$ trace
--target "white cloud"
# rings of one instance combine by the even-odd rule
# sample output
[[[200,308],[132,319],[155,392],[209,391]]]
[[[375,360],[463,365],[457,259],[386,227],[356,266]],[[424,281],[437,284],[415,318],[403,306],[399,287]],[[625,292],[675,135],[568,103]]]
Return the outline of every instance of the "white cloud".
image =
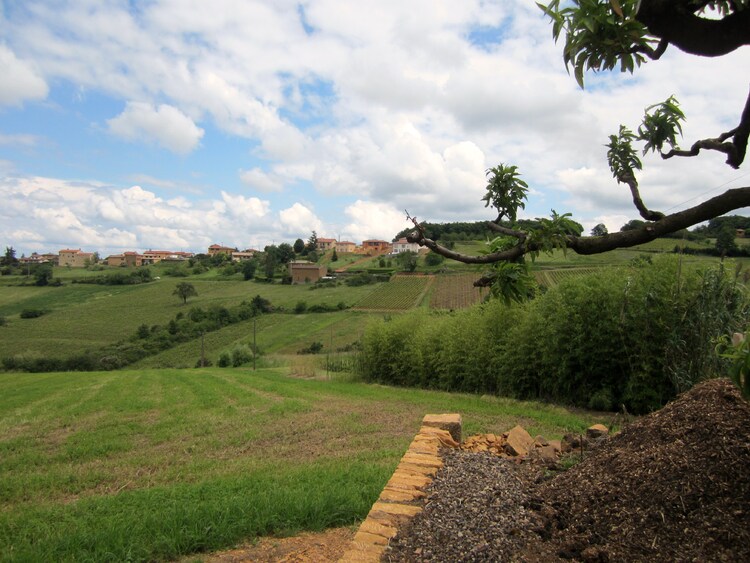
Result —
[[[19,104],[26,100],[35,100],[47,98],[48,87],[43,77],[28,63],[17,58],[13,51],[4,45],[0,44],[0,75],[4,76],[0,83],[0,104],[14,105]]]
[[[240,171],[240,180],[250,188],[263,192],[277,192],[282,191],[284,183],[282,178],[275,174],[270,174],[258,167],[252,169]]]
[[[404,212],[398,210],[389,204],[359,200],[345,209],[345,213],[352,221],[342,228],[342,237],[354,241],[359,241],[371,238],[378,238],[390,241],[396,233],[408,227],[409,223]]]
[[[153,142],[177,154],[187,154],[196,148],[204,134],[204,130],[196,126],[192,119],[175,107],[164,104],[155,107],[147,103],[137,102],[128,102],[124,111],[118,116],[107,121],[111,133],[128,141],[147,142]]]
[[[27,134],[4,134],[0,133],[0,145],[15,146],[32,147],[38,144],[39,140],[38,136]]]
[[[163,249],[204,251],[207,246],[218,241],[247,248],[261,240],[282,239],[282,235],[271,213],[269,201],[222,192],[219,199],[209,199],[189,203],[183,198],[164,199],[138,185],[123,189],[86,182],[71,182],[50,178],[0,178],[0,196],[6,204],[0,209],[0,239],[10,241],[22,252],[56,250],[65,246],[81,247],[106,253],[127,250]],[[34,237],[23,233],[38,233]]]
[[[297,202],[290,207],[279,212],[279,217],[282,229],[282,233],[289,238],[306,238],[315,229],[319,236],[323,236],[322,231],[323,224],[313,211],[304,205]]]

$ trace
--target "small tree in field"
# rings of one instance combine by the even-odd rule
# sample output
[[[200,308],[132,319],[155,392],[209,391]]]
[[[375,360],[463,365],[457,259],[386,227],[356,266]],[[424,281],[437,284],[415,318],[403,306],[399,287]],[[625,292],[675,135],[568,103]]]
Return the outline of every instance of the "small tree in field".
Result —
[[[614,180],[628,189],[642,222],[632,222],[633,228],[603,236],[581,236],[569,214],[552,214],[529,225],[517,222],[517,212],[525,207],[528,188],[514,165],[502,164],[487,170],[485,205],[494,208],[497,217],[488,222],[488,228],[498,235],[488,245],[487,253],[471,255],[455,252],[431,239],[417,219],[407,216],[416,227],[407,239],[446,257],[466,263],[488,266],[487,272],[474,285],[491,287],[492,294],[515,298],[526,294],[524,288],[531,278],[524,260],[559,249],[568,249],[580,254],[597,254],[641,244],[750,205],[750,187],[732,189],[687,209],[669,214],[648,208],[641,195],[637,176],[642,167],[638,146],[643,155],[653,151],[663,159],[695,157],[708,150],[722,153],[730,167],[739,168],[745,159],[750,129],[750,94],[735,127],[710,138],[696,140],[688,149],[679,148],[678,141],[685,118],[678,101],[672,96],[647,108],[642,122],[634,131],[623,124],[609,139],[607,158]],[[583,88],[585,70],[609,71],[619,66],[622,71],[632,72],[648,60],[657,60],[671,46],[690,54],[707,57],[718,57],[750,44],[750,0],[574,0],[562,3],[558,0],[552,0],[547,4],[537,4],[551,21],[554,40],[564,38],[563,61]]]
[[[400,266],[404,271],[412,272],[416,270],[418,256],[416,252],[410,251],[404,251],[397,254],[396,259]]]
[[[715,247],[722,257],[736,254],[739,249],[735,241],[736,231],[731,225],[728,224],[723,226],[719,232],[716,240]]]
[[[189,297],[196,296],[198,295],[196,290],[192,283],[186,282],[179,282],[174,289],[173,294],[177,296],[183,300],[183,304],[186,304]]]
[[[251,280],[255,275],[258,264],[257,260],[255,258],[247,260],[242,263],[241,269],[243,276],[244,280]]]
[[[603,236],[608,234],[608,231],[606,226],[602,223],[601,223],[593,227],[591,231],[591,236]]]
[[[296,239],[293,245],[293,249],[295,253],[299,255],[303,253],[305,249],[305,243],[301,238],[297,238],[299,239]]]

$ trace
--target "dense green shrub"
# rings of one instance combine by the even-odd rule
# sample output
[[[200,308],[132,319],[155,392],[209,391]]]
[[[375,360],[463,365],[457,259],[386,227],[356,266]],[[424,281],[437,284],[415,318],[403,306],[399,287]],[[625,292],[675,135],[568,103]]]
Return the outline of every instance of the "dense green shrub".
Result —
[[[324,345],[318,341],[314,341],[309,346],[302,349],[297,352],[297,353],[302,355],[307,354],[318,354],[323,349]]]
[[[346,285],[353,287],[361,286],[370,284],[376,281],[375,277],[371,274],[367,273],[360,273],[347,278],[345,280]]]
[[[140,268],[127,273],[117,272],[104,275],[94,276],[78,279],[74,279],[72,283],[81,284],[116,285],[130,285],[146,283],[153,281],[152,275],[150,269],[146,268]]]
[[[46,311],[42,309],[23,309],[20,314],[20,318],[27,319],[40,317],[46,313]]]
[[[224,350],[220,353],[217,364],[220,367],[239,367],[252,361],[253,357],[252,347],[246,344],[236,344],[229,350]]]
[[[520,398],[550,400],[599,409],[619,409],[622,404],[631,412],[647,412],[659,407],[695,382],[722,372],[722,360],[712,350],[717,337],[744,327],[749,317],[744,289],[731,274],[720,267],[687,271],[674,256],[617,268],[607,268],[589,276],[570,277],[530,302],[508,306],[495,300],[457,313],[413,312],[369,327],[362,340],[361,369],[364,379],[399,385],[433,387],[447,390],[498,393]]]

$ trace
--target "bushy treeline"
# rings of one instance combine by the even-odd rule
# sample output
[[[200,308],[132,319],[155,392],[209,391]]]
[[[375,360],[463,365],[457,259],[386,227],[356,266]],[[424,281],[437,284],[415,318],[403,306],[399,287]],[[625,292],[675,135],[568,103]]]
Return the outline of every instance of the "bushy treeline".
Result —
[[[130,285],[146,283],[153,281],[153,278],[150,269],[146,268],[141,268],[127,273],[121,272],[110,273],[101,275],[74,279],[72,283],[83,284],[116,285]]]
[[[488,221],[479,221],[475,222],[423,223],[420,224],[427,238],[444,242],[453,241],[482,240],[494,239],[498,234],[488,228]],[[539,219],[521,219],[513,223],[501,220],[500,224],[506,227],[511,227],[521,230],[530,230],[538,228],[540,224]],[[396,239],[404,237],[413,231],[413,227],[401,231],[396,235]],[[583,226],[573,221],[575,234],[580,235],[583,231]]]
[[[420,311],[383,321],[368,328],[362,342],[360,368],[365,379],[390,384],[505,395],[525,399],[540,399],[604,410],[624,408],[638,414],[656,409],[697,381],[722,372],[721,360],[714,352],[715,338],[744,327],[750,314],[743,287],[734,274],[717,267],[686,272],[676,257],[664,257],[649,264],[647,260],[628,267],[603,269],[589,276],[571,277],[529,302],[508,306],[495,300],[461,312],[439,314]]]
[[[734,243],[728,247],[730,248],[721,249],[714,246],[710,246],[701,248],[689,247],[681,247],[676,245],[672,252],[678,254],[680,253],[688,255],[699,255],[717,257],[725,256],[731,258],[750,257],[750,247],[744,246],[738,246]]]
[[[714,218],[710,220],[704,225],[699,226],[694,229],[694,232],[710,237],[717,237],[723,228],[750,230],[750,217],[739,216],[735,215],[731,215],[729,216],[723,216]]]

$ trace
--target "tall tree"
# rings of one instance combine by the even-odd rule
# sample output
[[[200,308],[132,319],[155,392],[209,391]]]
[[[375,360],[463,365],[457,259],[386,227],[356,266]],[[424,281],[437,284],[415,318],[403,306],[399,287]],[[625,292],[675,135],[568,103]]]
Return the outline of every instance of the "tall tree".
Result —
[[[279,263],[278,256],[278,248],[274,245],[269,245],[264,248],[263,265],[266,278],[272,279]]]
[[[295,253],[299,255],[303,253],[305,249],[305,243],[301,238],[297,238],[299,239],[296,239],[293,245],[293,249]]]
[[[257,269],[258,263],[256,257],[242,262],[241,270],[245,281],[252,279],[255,275]]]
[[[293,248],[290,244],[286,243],[280,243],[277,248],[277,258],[280,264],[286,264],[295,258],[296,254]]]
[[[49,285],[52,280],[53,276],[53,269],[51,264],[41,264],[37,265],[34,271],[34,275],[35,285],[40,286],[45,286]]]
[[[174,289],[173,294],[177,296],[183,300],[183,304],[186,304],[189,297],[198,295],[197,291],[192,283],[186,282],[179,282]]]
[[[641,195],[636,173],[643,168],[636,145],[641,142],[643,153],[656,152],[664,159],[695,157],[706,151],[723,152],[729,166],[739,169],[745,158],[750,130],[750,98],[749,94],[735,127],[712,138],[698,139],[686,151],[677,145],[685,117],[674,96],[647,108],[642,123],[634,132],[623,124],[609,139],[607,158],[614,179],[628,188],[634,205],[644,222],[642,226],[606,236],[582,236],[574,231],[570,214],[553,212],[550,218],[539,219],[537,226],[520,226],[516,220],[518,211],[525,207],[528,188],[514,165],[501,164],[488,170],[485,205],[493,207],[498,216],[486,224],[496,235],[486,254],[475,256],[453,251],[431,239],[416,218],[410,217],[416,229],[406,238],[446,257],[466,263],[485,265],[490,269],[474,285],[491,287],[494,294],[521,294],[529,273],[523,262],[528,254],[532,259],[540,253],[566,248],[580,254],[595,254],[640,244],[750,205],[750,187],[732,189],[685,210],[668,215],[648,207]],[[572,70],[578,83],[583,88],[585,70],[599,71],[620,68],[631,73],[648,60],[657,60],[671,46],[691,54],[708,57],[722,56],[750,43],[750,0],[573,0],[562,5],[560,0],[552,0],[547,5],[537,4],[551,20],[554,40],[564,37],[563,61]],[[711,17],[704,17],[706,11],[712,11]]]
[[[6,246],[4,256],[2,260],[2,265],[11,266],[15,265],[17,262],[15,249],[11,246]]]
[[[315,252],[317,251],[318,239],[317,233],[314,229],[306,244],[305,249],[306,253]]]

